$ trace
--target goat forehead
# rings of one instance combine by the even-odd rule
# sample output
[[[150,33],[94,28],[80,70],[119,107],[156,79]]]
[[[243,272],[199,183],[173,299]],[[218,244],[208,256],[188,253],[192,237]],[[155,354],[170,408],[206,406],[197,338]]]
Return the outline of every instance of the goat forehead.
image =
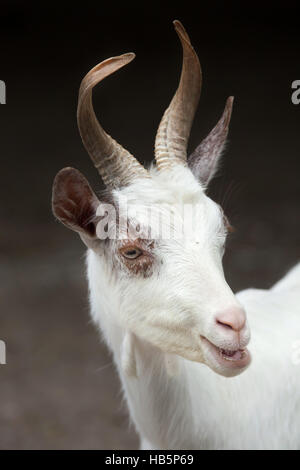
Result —
[[[201,262],[201,265],[210,256],[211,248],[215,248],[225,239],[226,235],[225,229],[222,222],[220,211],[216,205],[206,205],[192,207],[191,217],[186,217],[182,220],[183,230],[179,235],[169,239],[162,239],[159,245],[168,257],[171,254],[175,256],[175,262],[177,259],[181,263],[185,260],[192,264]]]
[[[216,234],[220,235],[220,228],[222,228],[222,219],[220,207],[207,196],[199,185],[184,186],[182,183],[174,188],[172,180],[165,182],[164,179],[143,180],[123,189],[120,191],[115,191],[115,200],[124,211],[125,208],[127,218],[134,224],[140,224],[148,231],[149,228],[157,234],[157,228],[159,228],[159,236],[155,235],[154,238],[164,238],[168,239],[168,233],[172,239],[174,234],[177,241],[173,248],[178,247],[178,233],[176,231],[179,227],[180,233],[181,245],[186,247],[188,246],[187,239],[191,238],[199,243],[209,240],[213,241]],[[163,229],[163,235],[160,229],[161,226]],[[190,248],[192,249],[194,245],[192,244]],[[171,230],[167,229],[172,226]]]
[[[203,197],[204,193],[203,189],[199,183],[188,168],[182,167],[178,167],[169,172],[159,172],[153,169],[150,171],[151,175],[151,179],[143,179],[135,181],[134,183],[118,191],[118,195],[126,198],[129,203],[141,202],[147,204],[169,204],[171,205],[181,203],[198,203]]]

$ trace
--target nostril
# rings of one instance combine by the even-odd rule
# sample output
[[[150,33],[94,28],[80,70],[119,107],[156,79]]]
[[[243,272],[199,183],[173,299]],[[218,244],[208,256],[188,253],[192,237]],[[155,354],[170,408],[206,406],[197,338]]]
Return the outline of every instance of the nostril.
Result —
[[[238,307],[233,307],[223,311],[216,315],[216,323],[223,328],[227,328],[227,329],[236,331],[237,332],[241,331],[244,327],[246,323],[246,316],[245,312],[242,308]]]
[[[217,324],[218,324],[223,327],[230,329],[234,329],[232,325],[228,323],[223,322],[219,320],[217,320]]]

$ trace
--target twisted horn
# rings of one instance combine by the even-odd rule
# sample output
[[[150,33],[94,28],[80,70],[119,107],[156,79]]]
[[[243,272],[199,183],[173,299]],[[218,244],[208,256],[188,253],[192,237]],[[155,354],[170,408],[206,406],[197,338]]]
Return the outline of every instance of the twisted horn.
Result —
[[[158,170],[164,169],[179,164],[186,165],[188,140],[193,120],[200,96],[202,80],[201,66],[197,55],[192,46],[189,38],[182,24],[176,20],[173,23],[182,45],[183,51],[183,61],[180,82],[177,90],[168,108],[164,114],[158,129],[155,142],[155,154]]]
[[[92,90],[99,82],[133,60],[136,55],[132,53],[128,53],[120,56],[108,59],[95,66],[82,80],[79,92],[77,115],[78,126],[83,143],[93,162],[107,187],[116,188],[128,185],[134,180],[138,178],[146,178],[150,177],[146,170],[134,157],[103,130],[98,121],[93,110],[92,97]]]

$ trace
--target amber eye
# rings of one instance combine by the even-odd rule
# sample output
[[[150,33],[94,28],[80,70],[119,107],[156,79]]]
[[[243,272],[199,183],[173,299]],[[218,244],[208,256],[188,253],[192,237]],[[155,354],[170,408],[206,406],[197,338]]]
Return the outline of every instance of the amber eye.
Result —
[[[122,250],[122,254],[125,258],[130,259],[135,259],[139,257],[142,253],[143,252],[139,249],[134,247],[134,248],[127,249],[123,251]]]

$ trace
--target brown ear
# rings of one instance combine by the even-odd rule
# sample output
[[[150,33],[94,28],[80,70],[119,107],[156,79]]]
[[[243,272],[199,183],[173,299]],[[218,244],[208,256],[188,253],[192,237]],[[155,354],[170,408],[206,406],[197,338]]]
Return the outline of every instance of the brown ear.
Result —
[[[95,195],[85,177],[77,170],[73,168],[67,167],[58,172],[53,183],[52,200],[52,209],[55,216],[65,225],[69,228],[88,238],[96,238],[95,216],[99,201]]]
[[[196,178],[206,187],[211,179],[213,178],[218,168],[218,164],[226,143],[231,115],[233,102],[233,97],[228,97],[222,117],[206,138],[205,138],[188,158],[188,165]]]

